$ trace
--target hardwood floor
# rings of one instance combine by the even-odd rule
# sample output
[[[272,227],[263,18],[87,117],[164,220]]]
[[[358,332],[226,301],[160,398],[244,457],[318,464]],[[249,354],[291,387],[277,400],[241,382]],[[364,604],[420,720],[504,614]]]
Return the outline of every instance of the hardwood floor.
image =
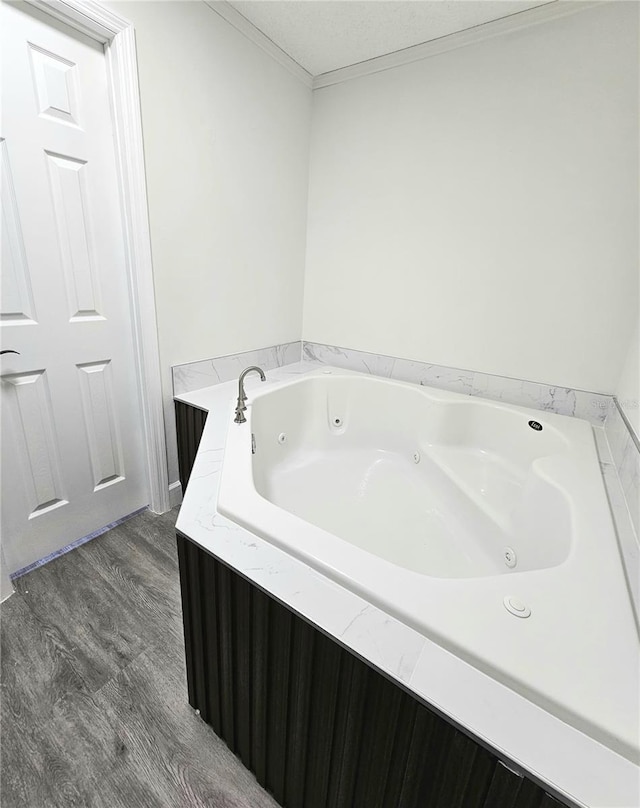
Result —
[[[274,801],[187,703],[179,582],[174,533],[175,511],[159,517],[146,512],[17,581],[17,592],[0,607],[1,635],[1,808],[70,808],[83,805],[99,808],[147,808],[201,806],[209,808],[278,808]]]

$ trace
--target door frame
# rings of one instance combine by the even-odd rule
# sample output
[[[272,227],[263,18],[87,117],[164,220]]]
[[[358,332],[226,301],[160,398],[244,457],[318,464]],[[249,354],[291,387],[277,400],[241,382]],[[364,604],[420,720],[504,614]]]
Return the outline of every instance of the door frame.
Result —
[[[132,24],[92,0],[25,0],[28,4],[104,45],[115,138],[115,147],[126,267],[131,304],[137,379],[141,403],[149,496],[149,508],[156,513],[166,513],[170,508],[161,369],[159,349],[146,183],[135,34]]]

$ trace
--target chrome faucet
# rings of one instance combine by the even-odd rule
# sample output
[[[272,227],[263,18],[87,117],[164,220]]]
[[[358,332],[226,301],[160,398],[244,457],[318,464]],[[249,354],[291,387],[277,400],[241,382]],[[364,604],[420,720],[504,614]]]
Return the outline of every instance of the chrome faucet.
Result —
[[[247,399],[244,388],[244,380],[247,375],[252,372],[257,372],[260,376],[262,382],[266,381],[265,373],[260,367],[254,366],[250,366],[241,373],[239,379],[239,390],[235,414],[234,422],[239,424],[247,422],[244,413],[246,410],[246,401]]]

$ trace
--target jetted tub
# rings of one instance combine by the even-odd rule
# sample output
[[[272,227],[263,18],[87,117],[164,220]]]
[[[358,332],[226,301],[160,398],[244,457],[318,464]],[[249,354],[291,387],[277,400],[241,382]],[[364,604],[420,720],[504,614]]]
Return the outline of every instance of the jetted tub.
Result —
[[[638,635],[590,425],[584,421],[327,367],[262,392],[258,385],[250,389],[246,424],[229,426],[218,503],[218,512],[309,564],[559,717],[634,762],[640,760],[638,675],[640,668]]]

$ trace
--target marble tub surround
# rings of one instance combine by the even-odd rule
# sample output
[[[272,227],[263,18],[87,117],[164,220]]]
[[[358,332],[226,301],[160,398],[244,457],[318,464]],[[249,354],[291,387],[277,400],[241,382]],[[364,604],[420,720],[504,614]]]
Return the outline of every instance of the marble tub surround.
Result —
[[[623,560],[627,584],[634,608],[637,626],[640,633],[640,547],[638,521],[638,491],[640,484],[638,469],[640,462],[640,453],[635,446],[633,438],[616,405],[612,410],[604,426],[593,428],[600,464],[610,506],[614,518],[618,543]],[[632,466],[635,459],[635,479],[633,473],[625,476],[627,469]],[[634,445],[635,453],[629,449],[629,441]],[[626,482],[626,490],[623,484],[623,478]],[[635,499],[635,507],[631,504]],[[614,452],[618,462],[614,458]]]
[[[301,357],[301,341],[294,341],[269,347],[172,366],[173,395],[178,395],[213,385],[237,379],[242,370],[251,365],[257,365],[266,370],[272,369],[297,362]]]
[[[379,355],[357,350],[303,341],[303,358],[346,369],[471,395],[584,419],[595,425],[602,425],[613,406],[612,396],[488,374],[482,372],[462,370],[418,361]]]
[[[640,634],[640,545],[638,541],[636,529],[629,510],[625,493],[623,489],[616,469],[613,463],[601,462],[602,472],[611,510],[614,515],[617,537],[621,555],[624,563],[624,569],[628,588],[634,608],[636,623]]]
[[[619,406],[616,401],[605,423],[605,430],[611,454],[611,460],[617,472],[626,499],[629,512],[635,528],[636,536],[640,541],[640,440],[623,416]]]
[[[516,768],[521,768],[576,805],[598,808],[640,805],[639,767],[501,684],[350,591],[217,513],[217,493],[227,431],[232,417],[236,386],[235,381],[176,396],[180,401],[210,411],[177,524],[179,530],[241,574],[382,671],[504,756]],[[250,406],[251,388],[293,378],[319,366],[314,360],[279,368],[269,372],[265,383],[247,378]],[[609,474],[606,486],[619,486],[617,476]],[[620,504],[620,496],[609,497],[613,508]]]
[[[584,419],[595,425],[603,425],[608,414],[614,407],[612,396],[454,368],[307,341],[295,341],[274,346],[172,366],[173,393],[179,395],[232,380],[247,366],[256,364],[267,370],[297,362],[302,359],[379,376],[438,388]]]

